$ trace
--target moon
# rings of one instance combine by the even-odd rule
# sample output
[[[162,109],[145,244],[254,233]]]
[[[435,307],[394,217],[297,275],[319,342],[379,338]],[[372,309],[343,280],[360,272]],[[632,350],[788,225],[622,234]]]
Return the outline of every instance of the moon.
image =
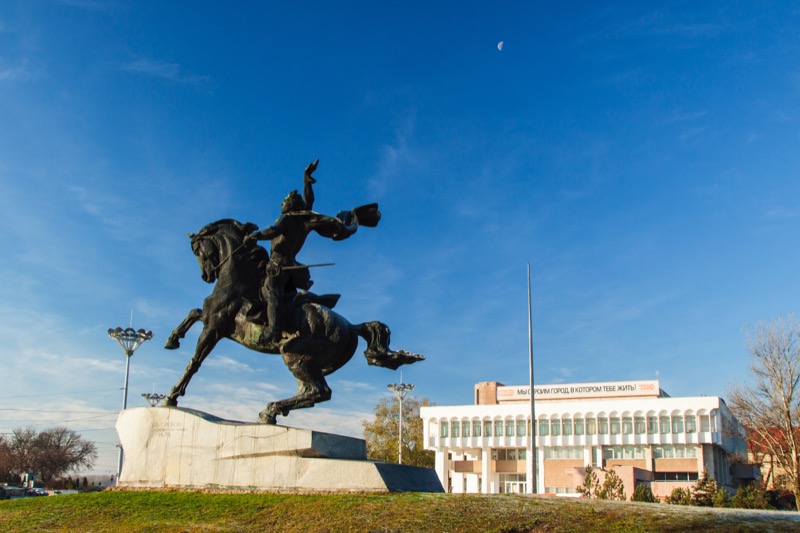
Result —
[[[504,41],[500,41],[497,45],[497,49],[500,51],[504,50],[503,49],[504,43]]]

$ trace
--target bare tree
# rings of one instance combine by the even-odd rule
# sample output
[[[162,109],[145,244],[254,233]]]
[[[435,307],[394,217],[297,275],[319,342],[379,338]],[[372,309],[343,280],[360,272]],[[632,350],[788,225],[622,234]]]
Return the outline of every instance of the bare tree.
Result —
[[[771,456],[776,466],[782,470],[800,509],[800,326],[794,316],[778,317],[767,323],[760,323],[747,333],[747,346],[751,361],[750,369],[751,385],[741,385],[733,388],[729,396],[731,409],[737,417],[748,429],[749,439],[758,443],[762,452]]]
[[[25,472],[37,472],[43,482],[47,482],[70,471],[75,471],[81,468],[91,468],[97,456],[95,444],[80,437],[78,433],[63,427],[57,427],[38,432],[31,428],[16,428],[9,439],[0,439],[0,467],[15,476]]]

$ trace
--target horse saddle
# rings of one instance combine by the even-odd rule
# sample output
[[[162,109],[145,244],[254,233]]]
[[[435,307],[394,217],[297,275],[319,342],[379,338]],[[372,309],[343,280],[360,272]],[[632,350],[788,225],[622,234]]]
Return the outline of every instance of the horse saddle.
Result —
[[[293,295],[288,305],[291,307],[299,306],[310,303],[317,304],[332,309],[334,308],[341,296],[340,294],[324,294],[320,295],[306,291],[301,291]],[[267,320],[266,311],[266,304],[261,301],[255,303],[250,299],[246,299],[242,307],[243,312],[247,320],[253,322],[266,324]]]

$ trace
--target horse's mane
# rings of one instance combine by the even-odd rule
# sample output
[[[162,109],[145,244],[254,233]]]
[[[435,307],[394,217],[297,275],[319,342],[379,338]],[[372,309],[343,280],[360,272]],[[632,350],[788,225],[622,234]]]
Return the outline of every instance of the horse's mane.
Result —
[[[236,249],[241,245],[247,235],[259,229],[257,225],[251,222],[242,223],[234,219],[225,218],[206,225],[196,234],[190,235],[193,242],[197,239],[204,238],[220,239],[227,241],[231,250]],[[255,268],[263,272],[269,255],[265,249],[253,241],[237,252],[237,255],[241,257],[246,261],[250,263],[254,263]]]
[[[258,226],[251,222],[242,223],[234,219],[222,219],[206,225],[196,234],[199,237],[211,236],[220,232],[227,233],[234,229],[240,237],[240,241],[246,235],[254,231],[258,230]]]

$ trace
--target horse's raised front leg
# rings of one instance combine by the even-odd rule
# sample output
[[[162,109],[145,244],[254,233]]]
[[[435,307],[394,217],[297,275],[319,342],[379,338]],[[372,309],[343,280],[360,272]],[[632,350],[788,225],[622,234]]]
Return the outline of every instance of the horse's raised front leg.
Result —
[[[177,406],[177,397],[185,395],[186,389],[192,377],[199,369],[203,361],[214,348],[221,338],[218,332],[206,325],[198,340],[195,352],[187,366],[185,371],[179,382],[173,388],[167,398],[165,404],[168,406]]]
[[[201,320],[202,314],[202,309],[194,309],[189,312],[187,316],[176,329],[172,331],[165,344],[165,349],[176,349],[180,347],[180,339],[182,339],[190,328],[197,322]]]
[[[259,422],[269,424],[275,424],[278,414],[285,416],[293,409],[306,408],[311,407],[318,403],[330,400],[331,396],[331,391],[324,377],[322,370],[311,355],[296,353],[287,350],[294,348],[302,352],[295,343],[304,343],[298,339],[289,341],[282,349],[282,355],[285,363],[296,379],[298,384],[298,393],[293,397],[269,403],[259,415]]]

